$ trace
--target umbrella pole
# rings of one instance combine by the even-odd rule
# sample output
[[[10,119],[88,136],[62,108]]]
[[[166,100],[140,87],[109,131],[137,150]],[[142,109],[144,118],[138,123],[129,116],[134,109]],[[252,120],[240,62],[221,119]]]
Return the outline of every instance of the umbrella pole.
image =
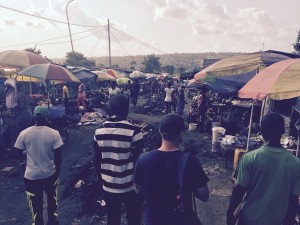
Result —
[[[254,103],[252,99],[252,101],[251,111],[250,118],[248,132],[247,145],[246,149],[247,151],[249,150],[249,146],[251,133],[252,124],[253,116]]]
[[[261,121],[264,113],[265,103],[265,98],[262,103],[260,115],[259,125],[261,125]]]

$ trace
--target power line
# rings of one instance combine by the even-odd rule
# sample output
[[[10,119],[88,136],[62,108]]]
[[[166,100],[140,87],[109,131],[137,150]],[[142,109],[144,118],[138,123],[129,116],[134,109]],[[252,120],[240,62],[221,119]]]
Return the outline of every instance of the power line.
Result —
[[[116,28],[112,27],[113,29],[126,36],[137,42],[142,45],[147,47],[148,48],[156,51],[160,53],[165,54],[167,55],[168,53],[162,51],[142,41],[141,41],[133,36],[127,33]],[[178,55],[176,56],[177,55],[172,55],[173,57],[180,58],[187,60],[193,60],[194,62],[197,61],[193,58],[186,57]]]
[[[1,46],[0,48],[4,48],[15,47],[27,45],[34,44],[40,44],[38,43],[43,42],[55,40],[67,37],[69,37],[69,35],[66,35],[62,36],[54,38],[42,40],[28,43],[14,45],[6,46]],[[88,32],[99,29],[100,28],[104,28],[102,27],[97,27],[95,28],[94,28],[87,30],[79,32],[74,33],[71,35],[76,35],[82,33]]]
[[[66,22],[57,20],[44,17],[36,15],[35,15],[28,13],[15,9],[11,8],[6,6],[0,5],[1,8],[5,8],[5,9],[9,10],[23,14],[45,20],[54,22],[64,24],[69,24]],[[70,23],[70,25],[84,27],[104,27],[107,25],[100,25],[102,26],[96,25],[98,26],[94,25],[86,25],[80,24]]]
[[[126,50],[120,43],[113,33],[112,31],[111,33],[112,35],[116,41],[126,54],[128,54],[128,56],[129,56],[135,61],[137,61],[131,54],[126,51]]]
[[[91,51],[89,55],[90,56],[96,47],[98,45],[99,41],[104,33],[103,29],[101,35],[100,34],[96,42]]]
[[[47,45],[58,44],[65,43],[69,43],[69,39],[68,41],[56,42],[46,43],[38,44],[41,45]],[[80,38],[74,39],[74,41],[81,40],[87,38],[91,36],[97,32],[99,31],[97,31],[91,34]]]

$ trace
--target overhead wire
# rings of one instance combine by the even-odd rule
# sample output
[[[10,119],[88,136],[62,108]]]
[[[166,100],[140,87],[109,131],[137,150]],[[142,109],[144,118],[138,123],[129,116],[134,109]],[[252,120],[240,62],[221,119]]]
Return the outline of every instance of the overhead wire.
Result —
[[[101,38],[104,33],[103,29],[102,32],[99,36],[95,44],[89,54],[89,56],[90,56],[98,44]]]
[[[63,36],[62,36],[54,38],[48,39],[32,42],[21,44],[14,45],[4,46],[0,46],[0,48],[4,48],[15,47],[26,45],[34,44],[38,44],[42,42],[50,41],[59,39],[67,37],[69,37],[69,35],[65,35]],[[72,34],[73,36],[79,34],[83,33],[88,32],[102,28],[104,27],[97,27],[95,28],[94,28],[87,30],[79,32],[74,33]]]
[[[71,41],[67,40],[69,41],[56,42],[46,43],[38,44],[41,45],[46,45],[59,44],[64,43],[68,43]],[[75,41],[76,41],[84,39],[90,37],[94,34],[98,32],[97,30],[96,32],[95,32],[91,34],[80,38],[74,39],[72,40]]]
[[[13,11],[19,13],[34,17],[57,23],[73,25],[73,26],[88,27],[104,27],[107,25],[85,25],[81,24],[71,23],[66,22],[53,19],[44,17],[42,16],[35,15],[28,13],[15,9],[11,8],[6,6],[0,5],[0,7],[5,9]]]
[[[128,54],[129,58],[130,57],[135,61],[137,61],[131,54],[127,52],[127,50],[123,47],[119,41],[115,36],[112,31],[111,33],[112,35],[123,51],[127,54]]]

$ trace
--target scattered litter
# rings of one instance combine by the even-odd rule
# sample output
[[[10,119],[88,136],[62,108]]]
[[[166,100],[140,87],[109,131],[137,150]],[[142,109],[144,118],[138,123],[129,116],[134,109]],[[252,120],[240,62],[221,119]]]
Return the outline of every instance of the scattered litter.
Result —
[[[82,180],[79,180],[75,185],[74,187],[78,189],[79,189],[86,183]]]
[[[107,203],[103,200],[99,201],[101,200],[96,201],[102,206],[105,206],[106,204]]]
[[[76,164],[70,168],[79,168],[83,166],[81,165],[77,163],[78,164]]]
[[[74,218],[74,223],[73,221],[72,225],[80,225],[80,220]]]
[[[92,223],[100,221],[101,218],[98,216],[93,216],[92,218],[91,216],[90,223],[91,225]]]
[[[5,167],[0,171],[7,172],[11,171],[14,167]]]

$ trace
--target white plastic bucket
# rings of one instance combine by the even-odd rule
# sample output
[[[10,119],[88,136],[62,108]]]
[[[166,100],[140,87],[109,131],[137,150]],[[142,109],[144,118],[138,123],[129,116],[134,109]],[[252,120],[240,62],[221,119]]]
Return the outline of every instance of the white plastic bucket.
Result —
[[[226,131],[226,129],[222,127],[213,127],[212,130],[212,143],[217,143],[217,141],[220,136],[220,134],[224,135]]]
[[[195,131],[197,128],[197,124],[195,123],[190,123],[189,126],[189,131]]]

